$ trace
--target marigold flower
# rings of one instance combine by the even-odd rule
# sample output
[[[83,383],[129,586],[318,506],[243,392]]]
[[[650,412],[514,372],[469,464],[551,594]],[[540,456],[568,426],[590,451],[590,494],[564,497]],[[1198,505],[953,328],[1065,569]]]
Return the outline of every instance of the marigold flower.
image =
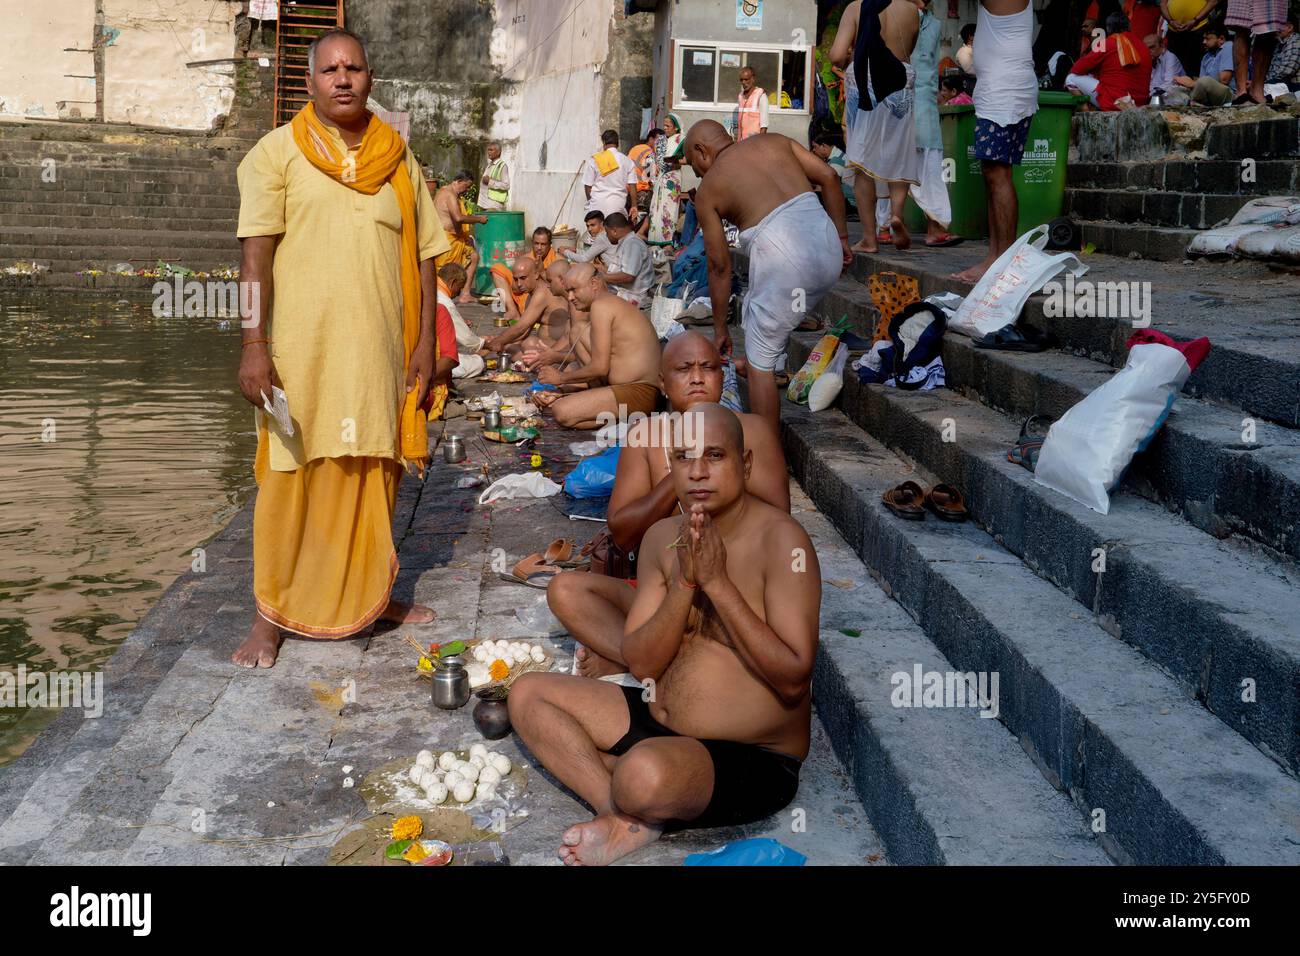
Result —
[[[508,676],[510,668],[508,664],[502,659],[496,659],[491,664],[489,670],[489,676],[494,680],[503,680]]]
[[[421,817],[413,815],[396,819],[392,826],[392,839],[396,841],[408,839],[417,839],[423,832],[423,823]]]

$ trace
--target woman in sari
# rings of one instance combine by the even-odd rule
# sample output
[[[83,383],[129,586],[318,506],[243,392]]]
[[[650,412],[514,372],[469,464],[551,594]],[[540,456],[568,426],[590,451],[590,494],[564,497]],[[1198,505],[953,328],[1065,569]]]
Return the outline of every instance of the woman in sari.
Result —
[[[659,138],[655,147],[655,183],[650,209],[650,227],[647,242],[653,246],[672,246],[680,208],[681,185],[680,160],[671,158],[682,142],[681,122],[676,114],[669,113],[663,124],[665,135]]]

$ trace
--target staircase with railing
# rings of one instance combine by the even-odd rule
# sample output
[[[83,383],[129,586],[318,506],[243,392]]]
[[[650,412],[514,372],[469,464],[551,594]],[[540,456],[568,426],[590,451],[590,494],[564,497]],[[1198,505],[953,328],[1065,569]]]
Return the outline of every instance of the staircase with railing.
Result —
[[[281,4],[277,34],[277,59],[275,93],[275,126],[286,124],[308,100],[307,85],[307,50],[313,39],[326,30],[344,25],[343,0],[336,0],[332,3],[324,2]]]

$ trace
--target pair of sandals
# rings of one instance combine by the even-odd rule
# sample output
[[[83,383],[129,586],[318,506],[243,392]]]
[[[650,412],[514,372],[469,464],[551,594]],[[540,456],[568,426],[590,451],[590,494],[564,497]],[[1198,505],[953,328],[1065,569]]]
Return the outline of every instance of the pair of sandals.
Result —
[[[923,241],[920,245],[930,248],[948,247],[958,245],[964,241],[963,237],[944,231],[937,242]],[[889,229],[880,229],[877,233],[877,241],[879,245],[892,245],[893,241],[892,234]]]
[[[573,542],[560,537],[551,542],[544,552],[535,552],[521,559],[513,568],[510,573],[500,573],[498,577],[509,582],[545,590],[556,575],[565,570],[576,569],[583,566],[585,562],[573,561]]]
[[[928,509],[941,520],[953,522],[964,522],[970,516],[961,493],[954,487],[945,483],[936,484],[927,491],[915,482],[908,480],[885,492],[882,497],[885,507],[904,520],[923,520]]]

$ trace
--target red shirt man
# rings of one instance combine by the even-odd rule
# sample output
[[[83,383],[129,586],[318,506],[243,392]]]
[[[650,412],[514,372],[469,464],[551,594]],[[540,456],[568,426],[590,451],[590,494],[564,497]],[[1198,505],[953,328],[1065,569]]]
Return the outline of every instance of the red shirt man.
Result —
[[[1143,42],[1128,31],[1110,35],[1106,39],[1104,49],[1090,52],[1079,58],[1072,68],[1072,73],[1079,75],[1092,74],[1098,78],[1096,97],[1098,106],[1104,111],[1116,110],[1115,101],[1129,94],[1135,106],[1145,106],[1149,100],[1149,86],[1152,67],[1150,55]]]

